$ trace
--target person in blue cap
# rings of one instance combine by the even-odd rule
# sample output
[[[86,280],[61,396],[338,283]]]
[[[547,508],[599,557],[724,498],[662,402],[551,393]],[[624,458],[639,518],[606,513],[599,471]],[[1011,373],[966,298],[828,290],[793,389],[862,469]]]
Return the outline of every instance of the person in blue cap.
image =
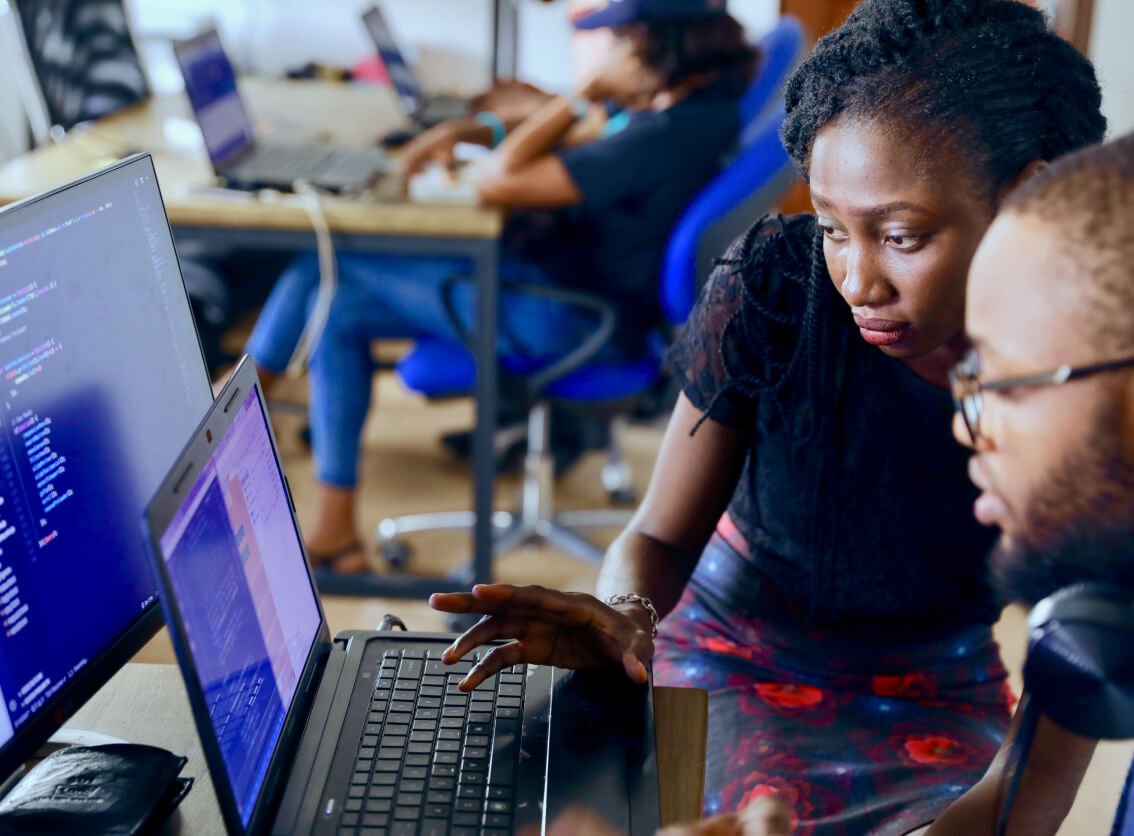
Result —
[[[619,43],[611,60],[573,95],[552,97],[521,125],[511,126],[491,111],[436,127],[405,149],[404,170],[409,176],[432,160],[447,160],[458,141],[492,146],[476,187],[484,203],[513,210],[502,241],[501,280],[564,287],[599,293],[617,305],[619,318],[615,354],[628,357],[644,350],[645,334],[659,319],[657,284],[666,238],[686,205],[717,172],[739,133],[738,101],[754,77],[758,55],[720,0],[623,0],[576,22],[579,27],[614,27]],[[316,567],[347,573],[366,570],[366,557],[357,535],[354,509],[361,433],[371,403],[374,339],[458,336],[448,316],[440,288],[451,276],[471,274],[471,265],[458,258],[343,253],[338,258],[338,285],[322,335],[310,359],[310,415],[316,479],[316,514],[304,526],[310,556]],[[299,257],[280,277],[246,346],[267,386],[286,368],[306,323],[319,283],[318,259],[312,254]],[[499,346],[503,352],[551,361],[577,346],[595,326],[591,314],[545,298],[507,290],[501,293]],[[467,281],[452,293],[453,309],[467,331],[473,327],[476,289]],[[609,121],[611,103],[625,115]]]

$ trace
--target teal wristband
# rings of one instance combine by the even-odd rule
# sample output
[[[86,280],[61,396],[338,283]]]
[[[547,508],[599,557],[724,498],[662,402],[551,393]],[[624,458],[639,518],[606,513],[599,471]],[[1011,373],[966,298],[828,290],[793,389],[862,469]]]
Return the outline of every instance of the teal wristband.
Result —
[[[495,114],[490,111],[483,111],[475,115],[474,119],[479,123],[491,128],[493,135],[491,147],[494,148],[500,144],[504,139],[506,135],[506,128],[502,120]]]

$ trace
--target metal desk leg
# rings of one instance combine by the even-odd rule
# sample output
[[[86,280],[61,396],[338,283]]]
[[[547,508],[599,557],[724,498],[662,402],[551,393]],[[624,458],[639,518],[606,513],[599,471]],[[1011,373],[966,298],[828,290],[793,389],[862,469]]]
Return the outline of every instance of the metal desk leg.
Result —
[[[473,506],[476,516],[473,543],[473,583],[492,583],[493,530],[492,521],[495,487],[495,466],[493,445],[498,407],[498,366],[497,343],[498,319],[498,242],[492,240],[481,247],[474,262],[477,291],[477,309],[475,343],[476,381],[476,421],[473,450]]]

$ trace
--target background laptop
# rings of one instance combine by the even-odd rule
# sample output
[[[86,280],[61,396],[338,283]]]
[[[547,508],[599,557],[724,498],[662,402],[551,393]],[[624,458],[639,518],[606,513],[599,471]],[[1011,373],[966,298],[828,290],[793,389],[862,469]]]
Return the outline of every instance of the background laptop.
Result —
[[[234,187],[250,189],[271,188],[290,191],[297,180],[304,180],[316,187],[336,192],[358,191],[371,183],[390,166],[386,154],[378,148],[341,148],[313,145],[280,145],[257,142],[253,126],[238,90],[235,72],[215,30],[209,30],[191,39],[174,43],[174,49],[185,83],[185,88],[216,173]]]
[[[363,14],[363,21],[377,49],[380,58],[385,66],[404,112],[421,127],[427,128],[445,121],[469,116],[468,100],[453,96],[426,96],[416,75],[405,59],[380,9],[375,6]]]
[[[353,631],[330,640],[252,363],[245,357],[145,512],[146,523],[168,625],[228,833],[295,833],[417,836],[507,834],[532,824],[542,827],[570,804],[585,803],[622,832],[652,834],[660,823],[651,690],[631,683],[618,669],[572,674],[542,666],[517,666],[493,677],[471,694],[460,694],[455,684],[473,664],[471,659],[446,667],[438,658],[454,635]]]

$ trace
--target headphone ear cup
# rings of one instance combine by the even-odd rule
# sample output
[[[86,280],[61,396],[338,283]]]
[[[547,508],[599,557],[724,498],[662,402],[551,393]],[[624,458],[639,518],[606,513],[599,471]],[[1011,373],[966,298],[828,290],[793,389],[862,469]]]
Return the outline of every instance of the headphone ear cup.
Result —
[[[1082,585],[1064,589],[1037,604],[1029,618],[1029,648],[1023,671],[1025,687],[1040,710],[1065,729],[1091,739],[1134,739],[1134,597],[1128,592],[1108,587]]]

